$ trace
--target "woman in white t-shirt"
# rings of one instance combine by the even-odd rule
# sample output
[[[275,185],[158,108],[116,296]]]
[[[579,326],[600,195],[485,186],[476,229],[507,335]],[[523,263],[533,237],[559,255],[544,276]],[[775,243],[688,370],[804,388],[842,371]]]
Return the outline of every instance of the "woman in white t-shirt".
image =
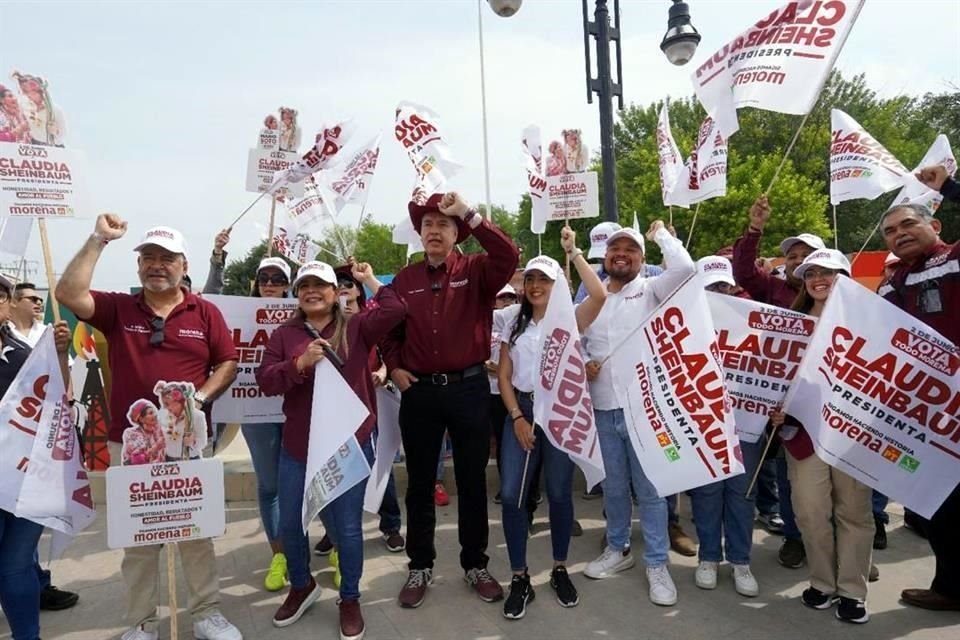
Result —
[[[519,619],[525,615],[526,605],[534,598],[526,563],[528,524],[525,506],[530,480],[524,473],[537,468],[539,459],[543,459],[544,479],[549,506],[551,536],[554,562],[550,583],[561,606],[572,607],[579,603],[579,596],[568,575],[565,566],[573,522],[572,484],[574,464],[567,454],[552,446],[540,426],[533,424],[533,392],[541,358],[541,326],[556,280],[563,274],[560,265],[549,256],[537,256],[529,261],[524,270],[524,283],[521,303],[505,310],[498,376],[501,397],[508,413],[504,426],[501,454],[501,488],[504,531],[513,575],[503,614],[507,619]],[[568,226],[561,231],[561,244],[588,290],[589,296],[575,311],[577,328],[584,331],[599,314],[606,297],[606,291],[599,278],[576,247],[574,233]]]

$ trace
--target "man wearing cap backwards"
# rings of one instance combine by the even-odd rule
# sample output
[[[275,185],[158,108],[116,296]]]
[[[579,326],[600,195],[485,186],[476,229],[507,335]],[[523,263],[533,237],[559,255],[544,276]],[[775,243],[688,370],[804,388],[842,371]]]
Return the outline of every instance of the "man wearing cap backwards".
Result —
[[[95,264],[108,243],[124,237],[128,223],[112,213],[99,216],[93,233],[67,267],[56,289],[56,298],[77,316],[101,331],[107,338],[112,375],[109,410],[113,416],[123,416],[135,401],[152,398],[157,381],[180,381],[194,384],[196,391],[192,400],[204,411],[236,378],[238,356],[223,316],[215,306],[180,286],[188,266],[182,234],[165,226],[149,229],[135,249],[138,254],[138,275],[144,288],[137,294],[90,291]],[[242,634],[219,612],[219,591],[214,546],[211,538],[178,543],[188,594],[188,607],[192,615],[194,636],[201,640],[242,640]],[[127,621],[133,626],[123,634],[122,640],[157,640],[158,563],[161,545],[126,548],[121,569],[128,591]],[[119,464],[124,421],[115,419],[108,436],[112,463]]]
[[[458,532],[461,549],[460,560],[466,580],[486,603],[502,599],[503,589],[487,571],[488,517],[485,472],[489,455],[489,387],[484,362],[489,358],[494,297],[512,277],[520,256],[516,247],[502,231],[480,216],[458,193],[434,194],[422,205],[411,202],[408,207],[413,226],[420,234],[426,258],[399,271],[392,285],[408,306],[406,322],[392,332],[381,346],[391,378],[401,391],[400,425],[408,472],[407,507],[407,553],[410,559],[408,577],[397,599],[403,608],[421,606],[432,578],[436,518],[433,492],[444,429],[450,433],[458,492]],[[454,250],[456,244],[465,241],[472,232],[487,254],[462,255]]]
[[[639,506],[640,524],[645,543],[644,553],[650,600],[656,605],[671,606],[677,602],[677,592],[667,566],[669,548],[667,502],[661,498],[641,467],[628,435],[623,408],[626,401],[623,381],[616,379],[610,363],[603,363],[613,351],[650,313],[694,272],[694,263],[680,241],[672,236],[661,221],[656,220],[646,235],[660,246],[667,268],[661,276],[649,279],[638,277],[644,263],[644,238],[639,232],[631,228],[621,229],[608,237],[604,265],[609,276],[605,284],[608,295],[600,314],[584,334],[583,346],[589,358],[586,366],[606,476],[604,483],[604,504],[607,520],[606,533],[607,545],[602,555],[588,564],[583,573],[588,577],[596,579],[607,578],[634,565],[635,561],[630,548],[631,510],[631,484]]]
[[[946,244],[939,237],[941,224],[926,206],[915,204],[894,205],[882,217],[880,227],[887,248],[901,260],[896,272],[878,291],[885,299],[932,327],[955,345],[960,345],[960,243]],[[928,537],[936,558],[936,571],[930,589],[905,589],[901,596],[904,602],[925,609],[960,611],[960,548],[955,539],[960,527],[960,485],[958,485],[930,520]],[[945,171],[925,184],[948,194]],[[923,169],[920,174],[930,173],[933,169]]]
[[[780,248],[785,257],[784,269],[785,279],[767,273],[757,265],[758,251],[764,228],[770,216],[769,204],[765,194],[761,194],[749,210],[749,229],[734,245],[732,262],[734,279],[756,301],[789,309],[804,284],[794,275],[794,271],[810,253],[816,250],[825,248],[822,239],[815,235],[804,233],[784,239],[780,244]],[[790,488],[785,459],[777,458],[777,475],[784,540],[778,555],[779,563],[788,568],[800,568],[805,562],[806,554],[800,532],[793,512],[790,494]]]

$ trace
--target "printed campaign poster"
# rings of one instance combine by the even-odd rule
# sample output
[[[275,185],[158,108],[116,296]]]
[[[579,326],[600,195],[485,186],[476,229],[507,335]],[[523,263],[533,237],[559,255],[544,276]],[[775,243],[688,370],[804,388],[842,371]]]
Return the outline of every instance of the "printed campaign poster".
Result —
[[[212,409],[212,420],[216,423],[283,423],[282,396],[268,397],[263,395],[255,377],[263,357],[264,351],[274,329],[291,318],[297,307],[296,299],[279,299],[218,295],[208,295],[203,298],[214,304],[222,313],[229,329],[239,355],[237,379],[214,403]]]
[[[599,217],[599,202],[598,179],[597,173],[592,171],[551,176],[546,177],[546,194],[548,220],[552,221],[583,218]]]
[[[87,210],[87,196],[85,188],[86,158],[80,151],[66,148],[66,124],[63,113],[52,100],[48,83],[39,76],[13,71],[11,88],[0,83],[0,216],[71,217]]]
[[[929,519],[960,481],[960,350],[934,330],[847,277],[837,278],[783,408],[804,426],[820,459]]]
[[[910,173],[901,162],[849,115],[837,109],[831,109],[832,139],[830,149],[830,195],[831,205],[854,199],[873,199],[904,184]]]
[[[717,335],[717,342],[724,372],[725,384],[733,405],[736,430],[740,440],[749,443],[757,442],[765,429],[769,414],[775,407],[780,406],[796,374],[806,348],[816,324],[816,319],[798,312],[719,293],[705,292]]]
[[[625,412],[627,430],[641,465],[661,496],[674,494],[741,474],[744,470],[739,440],[736,434],[731,401],[724,385],[724,376],[712,320],[703,310],[708,306],[700,279],[692,276],[658,307],[622,345],[614,348],[611,360],[615,376],[627,382]]]
[[[370,466],[362,449],[355,437],[350,437],[317,471],[305,488],[305,508],[307,513],[318,514],[334,500],[370,476]]]
[[[249,150],[247,168],[246,191],[255,193],[268,192],[273,182],[275,172],[287,170],[299,161],[299,155],[295,152],[289,152],[257,148]],[[293,183],[287,185],[286,195],[293,197],[301,197],[303,193],[303,183]]]

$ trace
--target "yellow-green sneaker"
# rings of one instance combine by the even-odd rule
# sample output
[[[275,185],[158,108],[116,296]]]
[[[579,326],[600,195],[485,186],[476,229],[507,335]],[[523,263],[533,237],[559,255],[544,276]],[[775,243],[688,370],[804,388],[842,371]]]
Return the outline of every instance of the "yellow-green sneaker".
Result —
[[[264,586],[267,591],[274,592],[279,591],[285,587],[287,583],[287,561],[284,553],[275,553],[271,561],[270,566],[264,580]]]
[[[341,582],[341,575],[339,567],[339,555],[335,548],[328,556],[330,566],[334,568],[333,583],[335,588],[339,589]]]

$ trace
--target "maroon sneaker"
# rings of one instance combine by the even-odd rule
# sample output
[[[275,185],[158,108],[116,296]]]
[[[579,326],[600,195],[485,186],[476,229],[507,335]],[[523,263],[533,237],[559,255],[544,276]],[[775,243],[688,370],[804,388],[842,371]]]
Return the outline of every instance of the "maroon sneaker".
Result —
[[[310,582],[306,587],[301,589],[291,588],[284,602],[273,617],[273,624],[277,627],[285,627],[293,624],[299,620],[305,612],[321,595],[321,589],[311,575]]]
[[[339,607],[340,633],[340,640],[362,640],[365,633],[365,627],[361,612],[360,606],[358,600],[339,600]]]
[[[387,550],[393,553],[397,553],[405,549],[405,538],[398,532],[394,532],[383,535],[383,540]]]
[[[401,590],[398,597],[398,601],[401,607],[408,608],[417,608],[422,604],[426,596],[427,588],[433,583],[432,569],[421,569],[419,570],[411,569],[408,574],[408,578]]]
[[[495,602],[503,599],[503,591],[501,586],[491,575],[486,568],[477,568],[469,570],[465,575],[464,578],[476,591],[481,599],[486,602]]]

